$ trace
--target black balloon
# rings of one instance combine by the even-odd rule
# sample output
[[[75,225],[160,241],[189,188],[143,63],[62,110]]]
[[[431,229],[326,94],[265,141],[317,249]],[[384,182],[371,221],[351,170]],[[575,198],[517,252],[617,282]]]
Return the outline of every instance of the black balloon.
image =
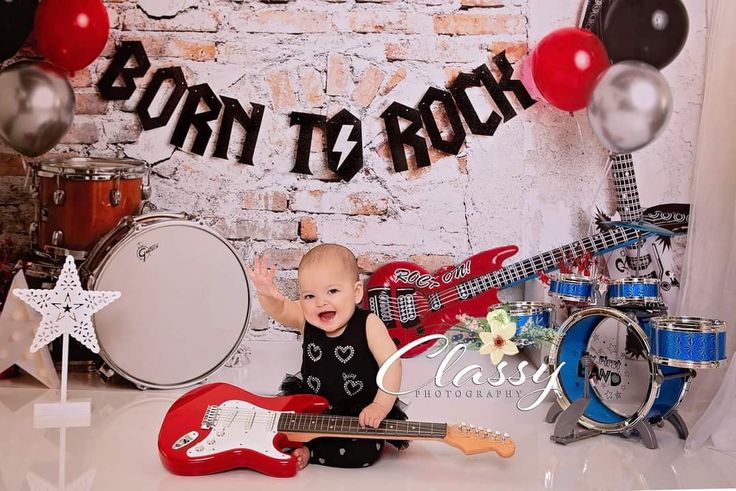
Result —
[[[33,29],[35,12],[38,5],[38,0],[0,0],[0,62],[4,61],[14,56],[23,44]]]
[[[611,7],[605,18],[602,40],[613,63],[629,60],[638,60],[654,66],[660,69],[668,65],[678,54],[682,48],[688,35],[689,23],[686,9],[680,0],[617,0]]]

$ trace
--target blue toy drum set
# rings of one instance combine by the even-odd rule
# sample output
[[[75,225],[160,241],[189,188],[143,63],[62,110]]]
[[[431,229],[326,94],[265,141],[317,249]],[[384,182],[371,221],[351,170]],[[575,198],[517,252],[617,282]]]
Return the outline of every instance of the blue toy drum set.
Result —
[[[640,436],[643,444],[649,448],[658,448],[653,426],[662,426],[666,420],[674,426],[680,438],[686,439],[688,432],[687,427],[677,411],[689,388],[696,369],[716,368],[726,361],[726,324],[719,320],[688,317],[669,317],[660,293],[658,279],[633,277],[614,281],[608,288],[608,307],[593,306],[595,283],[591,278],[562,274],[552,278],[549,294],[566,301],[576,308],[558,330],[550,351],[548,362],[550,374],[559,368],[557,400],[547,415],[547,422],[557,422],[552,440],[564,444],[605,433]]]

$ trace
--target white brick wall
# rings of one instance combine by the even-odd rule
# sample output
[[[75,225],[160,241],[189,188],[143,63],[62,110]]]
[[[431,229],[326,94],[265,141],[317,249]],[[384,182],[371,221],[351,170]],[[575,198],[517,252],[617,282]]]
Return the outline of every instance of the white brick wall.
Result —
[[[519,116],[501,126],[493,137],[469,135],[459,157],[432,151],[432,167],[394,173],[380,114],[393,100],[414,107],[429,86],[445,87],[459,71],[470,71],[504,48],[514,64],[549,30],[575,24],[582,2],[563,0],[295,0],[283,3],[217,0],[202,1],[108,0],[113,32],[102,58],[73,77],[78,109],[73,128],[52,154],[139,158],[155,164],[153,200],[159,207],[199,214],[232,239],[245,257],[268,250],[285,270],[279,281],[288,293],[295,294],[295,268],[302,253],[316,241],[337,241],[352,247],[366,272],[393,258],[410,258],[432,268],[492,247],[516,243],[523,258],[586,235],[592,204],[596,203],[609,210],[613,197],[608,181],[599,196],[593,196],[605,167],[605,152],[595,140],[583,111],[571,116],[540,103],[525,111],[513,100]],[[168,145],[175,117],[167,127],[143,133],[133,110],[155,68],[181,65],[190,84],[209,83],[217,94],[237,98],[248,111],[250,101],[267,106],[252,167],[211,157],[215,138],[202,158]],[[664,72],[673,89],[676,110],[663,137],[634,156],[643,206],[687,201],[695,139],[702,97],[705,20],[703,1],[689,0],[690,36],[683,52]],[[292,174],[298,128],[289,126],[288,115],[293,109],[332,116],[344,107],[362,119],[365,167],[350,183],[340,183],[326,167],[321,131],[315,132],[310,163],[313,176]],[[108,64],[116,42],[128,39],[142,40],[153,66],[129,102],[100,101],[94,85]],[[27,246],[25,231],[33,209],[24,190],[20,158],[0,144],[0,238],[10,236],[21,247]],[[264,315],[254,304],[253,332],[269,328]],[[275,339],[284,335],[271,329],[257,335]],[[235,129],[231,155],[241,135]]]

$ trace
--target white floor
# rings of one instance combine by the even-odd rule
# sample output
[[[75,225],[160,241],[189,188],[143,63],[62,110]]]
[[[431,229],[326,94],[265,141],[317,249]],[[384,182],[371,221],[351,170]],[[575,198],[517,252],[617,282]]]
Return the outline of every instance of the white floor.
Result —
[[[156,447],[158,430],[165,412],[183,391],[140,391],[131,387],[103,385],[94,375],[73,374],[69,399],[90,399],[92,404],[92,426],[65,430],[64,469],[60,469],[60,429],[33,429],[33,404],[58,400],[58,392],[45,389],[29,377],[0,381],[0,486],[6,490],[61,489],[60,478],[69,490],[209,490],[278,489],[375,490],[380,488],[414,490],[483,489],[640,489],[719,488],[736,486],[736,459],[706,448],[687,455],[670,425],[656,431],[660,449],[648,450],[636,439],[627,440],[618,436],[600,436],[565,446],[554,444],[549,438],[554,426],[543,422],[550,401],[528,412],[517,409],[518,396],[542,387],[529,381],[517,388],[507,383],[498,388],[487,385],[437,388],[433,382],[402,398],[411,405],[407,412],[412,420],[438,422],[465,422],[510,433],[517,447],[516,456],[505,460],[490,452],[468,457],[452,447],[434,442],[415,442],[401,454],[390,447],[375,466],[365,469],[337,469],[311,465],[292,479],[269,478],[248,470],[237,470],[211,476],[185,477],[171,475],[161,466]],[[299,370],[299,344],[253,342],[251,362],[246,368],[220,370],[211,380],[227,380],[255,393],[273,394],[284,372]],[[441,359],[420,357],[404,361],[403,388],[414,388],[433,378]],[[469,352],[456,365],[453,371],[475,363],[491,372],[489,360]],[[512,374],[521,358],[511,358],[507,376]]]

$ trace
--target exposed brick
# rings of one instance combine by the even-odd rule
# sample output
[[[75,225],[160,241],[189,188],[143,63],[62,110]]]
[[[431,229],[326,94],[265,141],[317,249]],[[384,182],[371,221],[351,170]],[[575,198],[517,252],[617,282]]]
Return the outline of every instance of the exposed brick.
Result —
[[[282,249],[268,248],[262,254],[268,256],[270,263],[280,270],[295,269],[297,268],[306,250],[293,248],[287,249]]]
[[[433,44],[428,46],[427,43],[412,39],[399,42],[388,42],[385,46],[385,55],[388,61],[393,61],[410,60],[428,62],[434,60],[436,50]]]
[[[382,254],[368,254],[366,255],[360,255],[356,258],[360,272],[370,274],[374,272],[382,265],[399,260],[393,256]]]
[[[79,144],[91,144],[96,143],[99,139],[99,131],[96,125],[92,122],[81,122],[75,121],[70,129],[61,141],[62,143]]]
[[[133,36],[127,35],[122,37],[120,42],[127,40],[138,40],[142,42],[145,48],[147,55],[151,58],[160,58],[165,57],[180,58],[195,61],[210,61],[216,59],[217,49],[215,42],[211,41],[204,41],[188,39],[179,39],[168,34],[166,35],[151,34],[142,36],[138,35]],[[116,43],[112,42],[103,52],[103,56],[112,56],[116,49]]]
[[[284,192],[259,190],[257,191],[248,191],[244,193],[242,200],[242,205],[244,209],[258,210],[285,211],[287,207],[288,196]]]
[[[122,25],[124,30],[129,31],[157,31],[166,32],[170,31],[179,32],[218,32],[220,25],[219,16],[214,12],[205,12],[201,10],[192,10],[179,14],[172,18],[164,18],[158,19],[148,17],[142,10],[136,9],[129,9],[124,12]]]
[[[436,271],[442,267],[455,264],[455,260],[453,256],[448,255],[428,254],[419,254],[410,256],[409,261],[413,262],[431,272]]]
[[[529,52],[529,48],[527,42],[508,42],[496,41],[491,43],[490,47],[489,60],[492,64],[492,57],[498,54],[505,50],[507,59],[511,63],[517,62]]]
[[[381,215],[387,212],[389,204],[388,199],[368,192],[359,192],[346,195],[339,193],[329,193],[319,190],[302,190],[295,192],[290,203],[290,208],[294,211],[301,211],[314,213],[360,215]]]
[[[319,238],[318,227],[316,221],[311,217],[305,217],[300,220],[299,229],[299,234],[300,238],[306,242],[316,242]]]
[[[325,103],[325,87],[322,78],[321,72],[311,67],[300,67],[298,72],[299,76],[299,97],[300,101],[310,107],[322,107]]]
[[[88,68],[84,68],[74,73],[70,80],[72,87],[77,88],[90,87],[92,84],[90,69]]]
[[[407,74],[407,70],[403,67],[396,70],[381,90],[380,93],[385,96],[389,93],[400,83],[406,78]]]
[[[425,16],[416,14],[400,13],[388,11],[384,12],[366,11],[358,11],[349,13],[348,22],[348,28],[350,32],[363,33],[380,33],[384,32],[393,33],[405,33],[412,34],[419,33],[426,19],[427,27],[429,23]]]
[[[0,153],[0,176],[21,176],[25,175],[22,157],[18,154]]]
[[[365,107],[369,106],[375,97],[383,81],[385,74],[382,70],[372,65],[371,65],[353,92],[352,96],[355,101],[362,106]]]
[[[522,34],[526,31],[526,20],[524,16],[515,14],[477,13],[453,13],[451,14],[439,14],[434,16],[434,30],[439,34],[466,35],[480,35],[503,34],[507,35]]]
[[[285,33],[289,34],[306,33],[316,33],[327,32],[331,25],[326,12],[311,12],[302,10],[298,11],[267,10],[265,11],[247,12],[243,14],[242,21],[238,23],[238,29],[245,32]]]
[[[296,96],[290,78],[290,72],[284,69],[271,72],[267,74],[267,82],[270,88],[274,111],[279,112],[285,112],[293,109],[297,103]]]
[[[75,114],[96,114],[98,115],[107,113],[108,102],[102,99],[98,93],[85,93],[77,91],[75,95]]]
[[[328,58],[327,77],[327,95],[348,95],[352,86],[352,79],[350,69],[350,63],[348,58],[342,54],[333,52],[329,54]]]

